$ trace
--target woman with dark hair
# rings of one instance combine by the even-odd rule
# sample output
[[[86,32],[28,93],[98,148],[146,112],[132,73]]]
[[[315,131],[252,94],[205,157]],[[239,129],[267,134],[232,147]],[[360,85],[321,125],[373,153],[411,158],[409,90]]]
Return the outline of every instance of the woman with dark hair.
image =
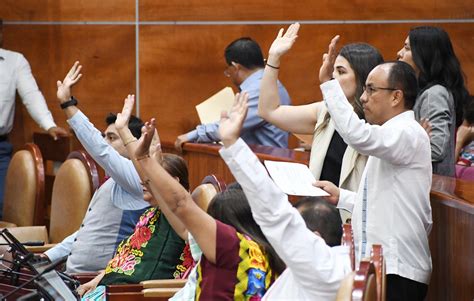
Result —
[[[412,65],[417,75],[420,91],[413,109],[417,120],[428,119],[431,124],[431,144],[433,168],[433,173],[449,176],[455,176],[455,130],[463,121],[463,108],[469,98],[469,94],[465,86],[463,73],[458,59],[455,54],[448,34],[441,28],[429,26],[413,27],[406,39],[403,48],[397,53],[398,59]]]
[[[281,57],[289,51],[296,39],[300,24],[296,23],[290,26],[284,35],[282,28],[270,48],[267,63],[262,80],[259,104],[259,115],[267,121],[284,130],[297,134],[313,134],[312,148],[310,162],[310,168],[316,179],[330,181],[343,188],[353,191],[357,190],[367,157],[356,152],[344,142],[335,129],[324,103],[320,101],[305,105],[295,106],[280,105],[277,90],[278,71]],[[368,44],[362,43],[344,45],[335,61],[333,77],[338,80],[346,96],[351,102],[356,113],[363,119],[364,114],[360,100],[367,76],[374,67],[383,62],[383,58],[377,49]]]
[[[196,300],[233,300],[238,297],[244,300],[259,300],[276,277],[284,270],[285,266],[266,239],[252,216],[249,204],[242,191],[236,189],[226,191],[215,196],[209,205],[207,213],[198,207],[193,201],[189,192],[173,179],[157,161],[150,157],[149,147],[155,127],[155,122],[153,118],[150,123],[146,123],[135,153],[135,162],[139,162],[140,166],[153,195],[161,198],[173,214],[178,217],[186,229],[190,232],[201,249],[203,254],[197,268]]]

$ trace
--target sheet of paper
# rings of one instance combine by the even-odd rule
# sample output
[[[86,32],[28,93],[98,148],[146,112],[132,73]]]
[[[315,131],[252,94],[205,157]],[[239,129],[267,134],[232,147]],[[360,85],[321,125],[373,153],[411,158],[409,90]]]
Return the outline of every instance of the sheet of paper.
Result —
[[[220,120],[220,116],[222,111],[229,111],[234,101],[234,93],[231,87],[226,87],[221,90],[206,100],[196,106],[196,109],[202,125],[203,124],[215,122]]]
[[[323,190],[312,185],[315,181],[315,179],[308,167],[304,164],[287,162],[282,162],[265,160],[264,163],[270,175],[278,187],[284,192],[289,195],[308,196],[328,196],[329,194]]]

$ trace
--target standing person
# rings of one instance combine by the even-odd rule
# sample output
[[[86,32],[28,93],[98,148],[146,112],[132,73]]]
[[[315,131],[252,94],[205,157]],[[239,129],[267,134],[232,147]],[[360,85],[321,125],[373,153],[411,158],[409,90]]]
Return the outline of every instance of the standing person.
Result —
[[[456,129],[463,121],[463,108],[470,98],[464,83],[463,73],[458,59],[455,54],[448,34],[441,28],[429,26],[414,27],[409,33],[403,48],[397,53],[398,59],[411,65],[415,71],[419,82],[420,91],[413,109],[418,120],[428,119],[432,126],[430,143],[433,166],[433,173],[453,177],[455,176],[455,141]]]
[[[315,102],[307,105],[291,106],[280,104],[279,96],[277,92],[277,82],[281,57],[289,51],[296,39],[300,24],[296,23],[289,27],[284,36],[282,28],[270,48],[267,62],[261,83],[261,89],[258,110],[259,115],[267,121],[286,131],[298,134],[314,134],[309,167],[316,179],[328,180],[345,189],[356,190],[359,184],[362,173],[366,163],[367,157],[358,153],[344,142],[340,135],[335,129],[334,124],[323,102]],[[367,76],[374,67],[383,62],[383,58],[377,49],[370,45],[362,43],[346,44],[340,51],[334,63],[334,70],[332,77],[338,80],[346,96],[349,100],[358,116],[363,120],[364,114],[360,99]]]
[[[357,262],[369,255],[372,244],[382,244],[386,261],[387,279],[387,300],[425,300],[432,269],[428,238],[432,225],[430,200],[431,176],[432,171],[429,138],[422,126],[416,121],[412,109],[415,103],[417,92],[417,82],[415,72],[410,65],[399,61],[384,63],[374,68],[367,77],[364,93],[361,98],[367,123],[356,116],[337,81],[331,80],[338,36],[331,41],[328,54],[324,54],[323,65],[320,71],[321,88],[325,103],[339,133],[354,149],[369,156],[357,193],[337,188],[334,184],[326,181],[317,182],[316,186],[323,188],[330,194],[329,200],[338,206],[352,211],[352,221]]]
[[[3,37],[0,29],[0,218],[2,217],[3,211],[3,202],[5,178],[12,154],[13,150],[13,146],[8,140],[9,134],[12,130],[15,112],[15,101],[16,91],[20,96],[22,101],[31,116],[40,127],[48,132],[55,140],[62,136],[69,135],[66,130],[56,125],[54,121],[51,113],[48,109],[46,102],[32,74],[29,63],[21,53],[11,51],[1,48]]]
[[[253,40],[249,38],[240,38],[229,44],[225,50],[225,59],[228,66],[225,70],[224,73],[240,91],[249,93],[249,112],[245,121],[241,135],[246,143],[288,148],[288,133],[269,123],[258,116],[257,111],[258,103],[260,92],[260,84],[263,74],[265,65],[262,52],[259,45]],[[221,140],[218,132],[219,122],[199,125],[195,130],[179,136],[175,143],[175,147],[180,151],[184,142],[194,142],[203,143],[216,142]],[[281,104],[286,105],[290,104],[290,98],[284,86],[279,81],[277,88]]]

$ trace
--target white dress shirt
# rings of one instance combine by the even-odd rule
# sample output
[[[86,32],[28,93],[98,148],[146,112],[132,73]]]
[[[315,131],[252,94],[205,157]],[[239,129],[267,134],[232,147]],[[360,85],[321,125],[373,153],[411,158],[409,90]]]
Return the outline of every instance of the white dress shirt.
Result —
[[[371,244],[382,244],[387,267],[387,274],[396,274],[415,281],[428,284],[432,268],[428,237],[432,224],[431,208],[429,196],[432,176],[430,141],[428,135],[415,119],[413,111],[406,111],[390,119],[382,125],[371,125],[358,118],[345,96],[337,80],[332,80],[321,85],[321,89],[329,112],[341,137],[358,152],[370,156],[368,161],[357,193],[341,190],[338,207],[351,211],[357,262],[363,257],[370,256]],[[364,182],[367,181],[366,211],[363,212]],[[362,242],[365,235],[366,241],[364,250]]]
[[[4,135],[9,133],[13,127],[13,123],[15,106],[15,94],[17,90],[21,98],[23,103],[31,116],[41,128],[47,130],[52,127],[56,126],[51,113],[48,109],[45,99],[40,91],[32,74],[30,66],[28,62],[22,54],[0,48],[0,135]]]
[[[255,155],[240,137],[237,142],[230,147],[221,149],[220,153],[236,179],[241,185],[251,207],[253,216],[272,246],[288,267],[275,282],[264,296],[263,300],[334,300],[342,280],[351,270],[349,250],[346,246],[329,247],[322,238],[309,230],[299,212],[288,202],[288,197],[274,183],[269,177],[265,168]]]

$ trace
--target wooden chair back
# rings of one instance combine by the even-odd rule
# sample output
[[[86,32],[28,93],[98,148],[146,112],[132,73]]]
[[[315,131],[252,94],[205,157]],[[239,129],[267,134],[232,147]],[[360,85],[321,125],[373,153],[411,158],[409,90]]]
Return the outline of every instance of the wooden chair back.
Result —
[[[359,269],[355,273],[353,284],[352,295],[352,301],[377,301],[377,290],[375,269],[374,265],[371,261],[363,260],[360,263]]]
[[[218,179],[215,175],[208,175],[202,180],[201,184],[193,190],[192,195],[193,199],[200,208],[206,211],[209,204],[213,197],[218,193],[226,189],[226,184],[222,181]]]
[[[44,225],[45,215],[44,185],[45,181],[44,168],[42,156],[38,146],[32,143],[27,143],[23,150],[17,151],[13,156],[9,165],[6,178],[3,211],[3,221],[14,224],[17,226],[23,226]],[[4,227],[9,225],[5,223],[0,223]]]
[[[341,245],[348,246],[349,246],[350,250],[350,254],[349,252],[351,263],[351,269],[355,271],[355,250],[353,234],[352,228],[351,224],[342,224],[343,230],[343,232]]]
[[[83,150],[71,152],[67,159],[61,166],[57,172],[53,186],[51,206],[51,213],[49,237],[50,242],[54,243],[59,242],[79,228],[86,212],[93,194],[98,187],[99,181],[96,165],[90,156]]]
[[[371,252],[371,261],[374,265],[376,277],[377,299],[378,301],[382,301],[386,300],[386,276],[385,263],[383,255],[383,250],[382,246],[378,244],[373,244]]]

